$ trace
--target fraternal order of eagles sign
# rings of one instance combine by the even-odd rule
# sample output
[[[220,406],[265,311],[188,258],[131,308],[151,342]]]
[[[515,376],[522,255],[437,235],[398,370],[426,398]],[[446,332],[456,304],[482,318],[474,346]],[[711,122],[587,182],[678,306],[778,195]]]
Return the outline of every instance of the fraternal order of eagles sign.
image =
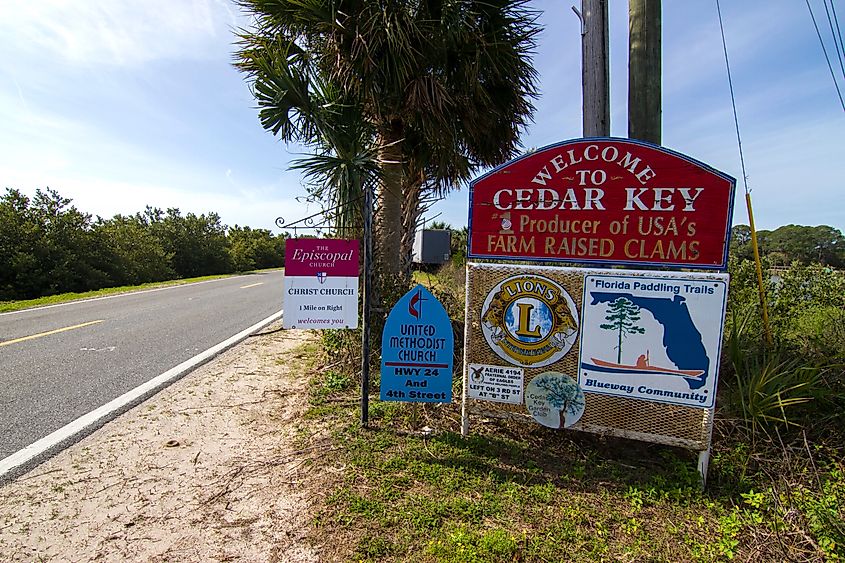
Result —
[[[471,182],[470,197],[469,255],[473,258],[523,259],[593,263],[664,265],[708,269],[723,269],[726,264],[735,180],[697,161],[664,148],[627,139],[605,138],[568,141],[542,149],[513,161]]]

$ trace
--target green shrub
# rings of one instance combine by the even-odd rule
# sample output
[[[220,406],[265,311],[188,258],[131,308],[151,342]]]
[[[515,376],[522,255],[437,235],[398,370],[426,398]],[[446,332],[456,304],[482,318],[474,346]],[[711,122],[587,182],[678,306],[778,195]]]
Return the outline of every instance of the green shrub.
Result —
[[[809,402],[823,391],[825,381],[821,376],[822,371],[819,367],[805,365],[805,359],[782,348],[761,346],[761,338],[748,328],[747,318],[739,320],[734,314],[727,342],[727,355],[733,368],[734,379],[728,383],[730,390],[728,404],[755,431],[762,426],[778,423],[789,425],[797,424],[793,415],[799,406]]]
[[[779,279],[771,288],[770,310],[775,332],[785,333],[790,330],[790,324],[809,308],[830,307],[845,310],[845,274],[817,264],[803,266],[794,262],[791,267],[780,274]]]
[[[790,324],[783,329],[783,336],[790,346],[809,358],[820,360],[826,359],[837,362],[845,362],[845,310],[837,306],[823,305],[812,305],[797,312],[792,318]]]
[[[744,420],[754,432],[764,426],[775,424],[794,426],[812,409],[815,422],[843,415],[840,408],[845,401],[845,376],[842,371],[845,360],[845,274],[819,265],[804,266],[794,262],[790,268],[767,276],[766,294],[772,342],[768,343],[764,333],[754,261],[732,259],[729,265],[731,280],[726,327],[726,374],[722,394],[729,411]]]

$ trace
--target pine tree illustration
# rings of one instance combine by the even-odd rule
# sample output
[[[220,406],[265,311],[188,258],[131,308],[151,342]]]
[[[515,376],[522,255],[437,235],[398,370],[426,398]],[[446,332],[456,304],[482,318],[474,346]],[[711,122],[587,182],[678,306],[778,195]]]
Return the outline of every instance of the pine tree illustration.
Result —
[[[601,324],[600,328],[607,330],[612,330],[617,331],[618,335],[617,354],[617,363],[621,363],[622,343],[623,339],[629,334],[643,334],[645,329],[634,324],[640,320],[640,308],[624,297],[620,297],[610,303],[608,313],[605,319],[609,324]]]

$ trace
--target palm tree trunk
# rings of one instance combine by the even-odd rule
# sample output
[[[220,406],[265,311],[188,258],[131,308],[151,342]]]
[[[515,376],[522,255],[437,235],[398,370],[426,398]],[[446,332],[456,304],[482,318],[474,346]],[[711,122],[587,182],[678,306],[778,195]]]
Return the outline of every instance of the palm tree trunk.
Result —
[[[403,191],[403,197],[402,222],[403,228],[399,251],[400,269],[401,277],[404,282],[409,285],[411,278],[413,245],[418,221],[421,214],[420,207],[420,199],[423,183],[421,174],[414,178],[406,178],[405,187]]]
[[[379,191],[377,215],[376,219],[377,229],[377,269],[380,275],[388,279],[399,276],[401,271],[400,250],[400,243],[402,232],[402,190],[403,168],[401,147],[398,142],[401,138],[401,134],[394,129],[381,135],[381,141],[382,147],[380,151],[381,167],[383,176]]]

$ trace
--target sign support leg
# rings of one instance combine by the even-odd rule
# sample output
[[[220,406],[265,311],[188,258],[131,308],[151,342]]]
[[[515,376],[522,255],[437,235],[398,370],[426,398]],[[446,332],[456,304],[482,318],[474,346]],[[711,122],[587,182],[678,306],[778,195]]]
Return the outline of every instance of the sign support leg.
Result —
[[[470,327],[469,318],[470,288],[469,265],[465,265],[465,301],[466,305],[465,312],[463,359],[461,414],[461,435],[464,437],[468,436],[469,430],[469,416],[467,408],[468,384],[468,366],[467,361],[469,341],[469,333]]]
[[[363,428],[368,428],[369,377],[370,333],[370,308],[372,276],[372,210],[373,200],[372,187],[368,185],[364,187],[364,201],[363,224],[364,235],[363,266],[364,271],[362,297],[363,301],[362,312],[362,359],[361,382],[361,424]]]
[[[710,454],[711,450],[709,444],[706,450],[699,452],[697,468],[701,478],[702,489],[706,488],[707,470],[708,472]]]
[[[467,437],[469,432],[469,421],[467,409],[466,379],[464,377],[464,388],[462,394],[461,419],[461,434],[463,437]]]

